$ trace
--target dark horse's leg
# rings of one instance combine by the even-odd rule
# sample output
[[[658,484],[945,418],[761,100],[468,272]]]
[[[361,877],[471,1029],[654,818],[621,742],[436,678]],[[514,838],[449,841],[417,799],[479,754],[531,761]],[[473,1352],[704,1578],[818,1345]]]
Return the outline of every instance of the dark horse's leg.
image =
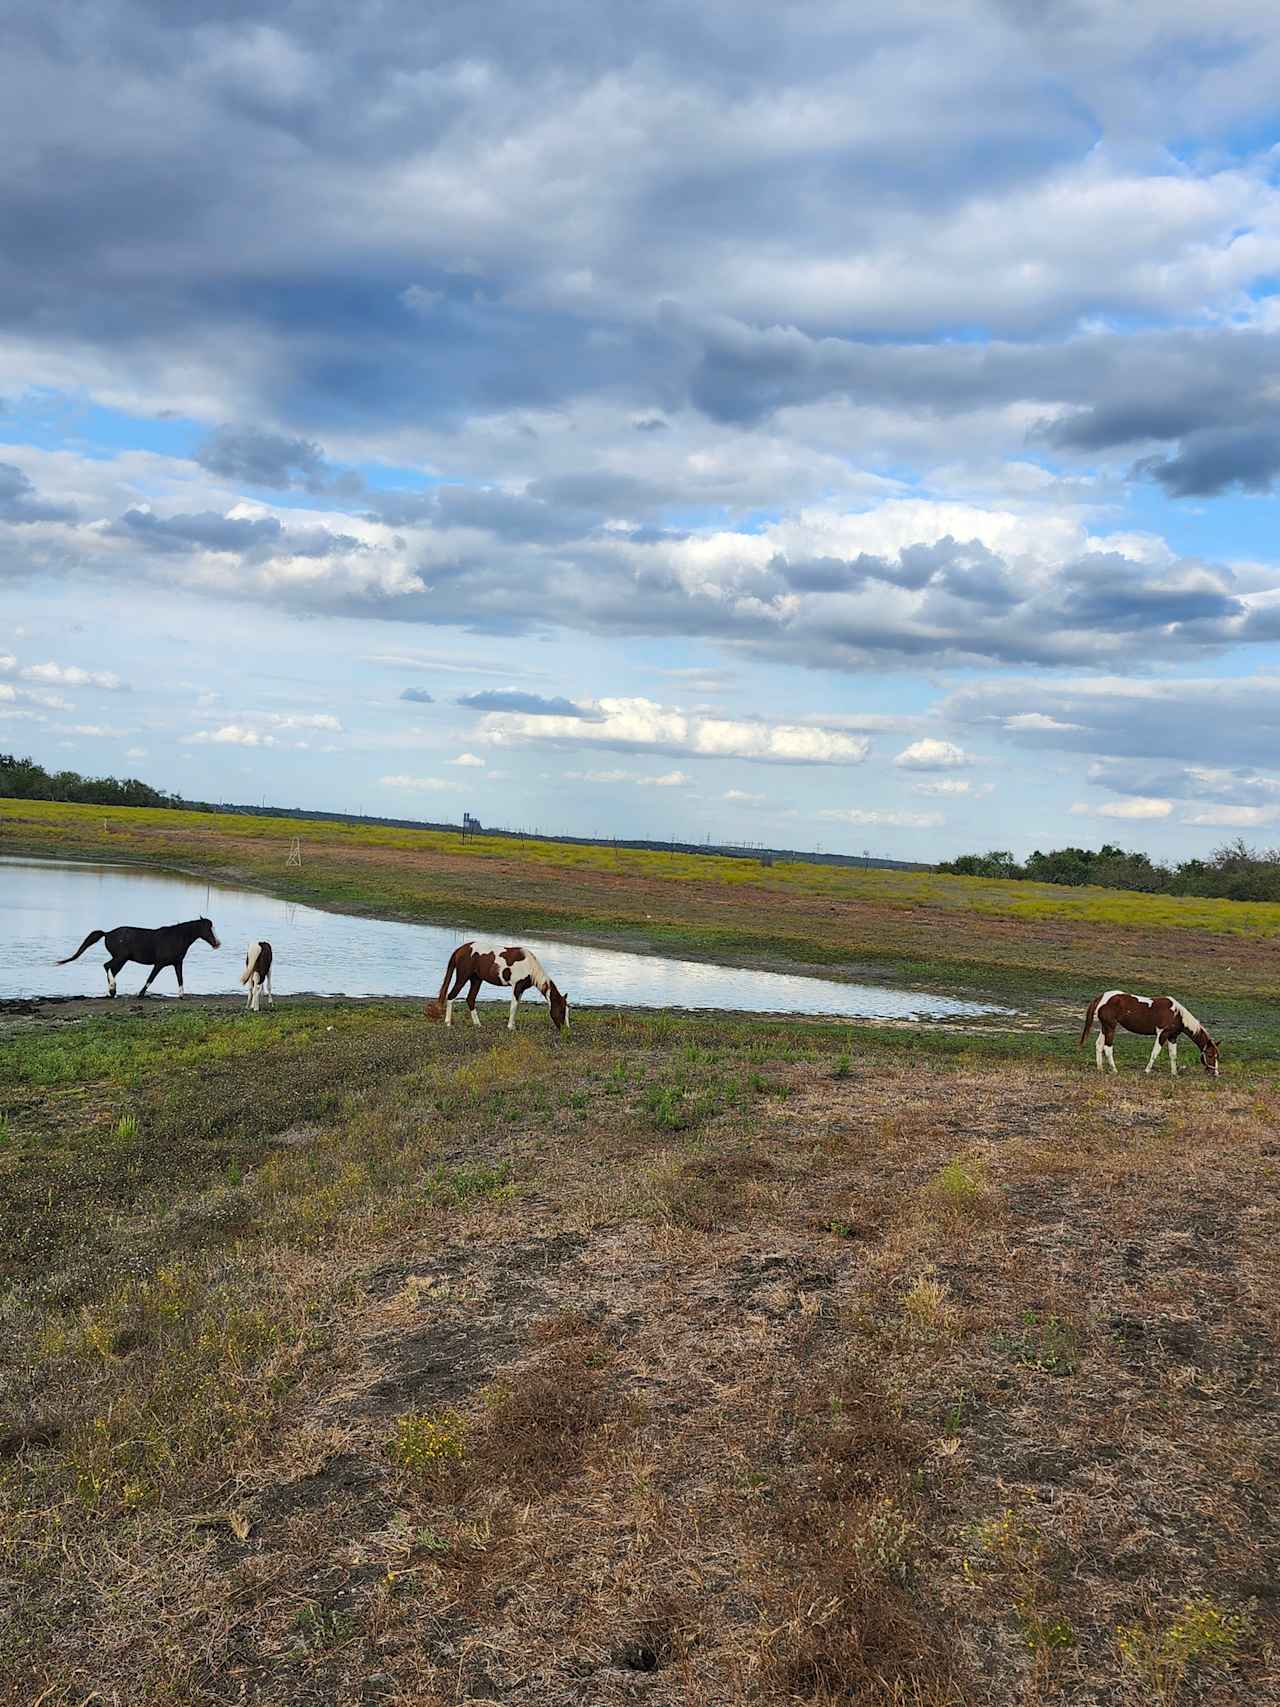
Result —
[[[125,959],[114,957],[103,965],[107,975],[108,997],[113,997],[117,994],[116,975],[123,968],[126,963]]]
[[[185,993],[183,982],[183,959],[181,957],[173,963],[173,967],[178,986],[179,998],[183,997]]]
[[[155,978],[166,963],[156,963],[149,974],[138,994],[139,999],[146,996],[148,989]]]

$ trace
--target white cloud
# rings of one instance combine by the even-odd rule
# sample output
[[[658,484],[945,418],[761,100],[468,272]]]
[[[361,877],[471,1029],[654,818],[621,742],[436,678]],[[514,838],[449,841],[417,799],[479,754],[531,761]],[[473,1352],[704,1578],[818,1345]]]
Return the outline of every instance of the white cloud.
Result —
[[[487,760],[469,752],[463,752],[453,759],[446,762],[454,766],[469,768],[485,768]]]
[[[129,734],[127,730],[111,726],[88,724],[64,725],[56,725],[60,732],[86,737],[99,738],[121,737]]]
[[[868,755],[871,743],[865,738],[825,728],[700,716],[642,698],[604,698],[589,705],[596,716],[592,719],[493,712],[482,719],[480,738],[495,745],[530,742],[572,747],[590,747],[677,754],[683,757],[736,758],[783,764],[860,764]]]
[[[203,744],[236,745],[247,747],[272,747],[276,745],[274,736],[243,724],[226,724],[215,730],[204,730],[182,738],[184,744]]]
[[[63,666],[53,662],[22,666],[17,672],[21,679],[55,685],[78,687],[93,687],[110,691],[127,691],[127,685],[115,673],[88,671],[76,666]]]
[[[874,826],[919,829],[936,828],[945,822],[943,814],[936,812],[913,813],[890,810],[836,809],[825,809],[818,812],[820,818],[849,824],[857,827]]]
[[[382,786],[415,791],[456,792],[460,791],[460,785],[454,781],[401,774],[382,776],[379,781]]]
[[[912,793],[930,796],[967,796],[975,799],[984,797],[993,792],[993,784],[978,784],[966,778],[944,777],[935,779],[916,781],[911,784]]]
[[[342,732],[342,725],[338,718],[330,714],[287,714],[265,713],[260,715],[274,727],[285,730],[311,730],[338,733]]]
[[[564,774],[566,780],[582,782],[599,785],[606,785],[633,781],[631,772],[619,769],[613,770],[569,771]]]
[[[147,757],[149,752],[146,748],[139,746],[134,746],[127,750],[126,757],[135,760]]]
[[[635,779],[638,786],[675,787],[687,785],[691,779],[686,773],[677,768],[669,772],[654,776],[642,776]]]
[[[1059,731],[1077,731],[1083,728],[1081,724],[1060,720],[1043,713],[1033,712],[1016,714],[1004,718],[1004,727],[1012,732]]]
[[[723,796],[724,801],[740,804],[760,804],[766,801],[767,797],[763,794],[749,792],[737,789],[728,789]]]
[[[1212,805],[1180,820],[1187,825],[1201,827],[1250,828],[1272,825],[1280,815],[1280,808],[1224,805]]]
[[[1174,808],[1171,800],[1152,797],[1134,797],[1129,799],[1095,805],[1077,802],[1070,809],[1073,815],[1132,821],[1153,821],[1168,818]]]
[[[937,770],[963,767],[975,762],[961,747],[949,741],[929,737],[915,741],[894,757],[893,763],[899,767],[922,770]]]

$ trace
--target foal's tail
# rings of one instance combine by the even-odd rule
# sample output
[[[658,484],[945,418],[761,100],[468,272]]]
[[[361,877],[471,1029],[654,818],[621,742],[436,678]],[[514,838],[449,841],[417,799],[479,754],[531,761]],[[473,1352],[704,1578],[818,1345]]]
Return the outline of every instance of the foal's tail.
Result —
[[[438,994],[437,998],[430,1000],[424,1004],[424,1011],[428,1017],[434,1020],[442,1018],[444,1013],[444,1002],[454,970],[454,965],[458,952],[456,949],[450,956]]]
[[[87,936],[72,956],[54,962],[59,965],[67,964],[79,958],[90,946],[104,938],[106,934],[103,930],[96,930]]]
[[[240,978],[239,982],[243,985],[247,984],[252,977],[260,956],[263,944],[255,941],[250,944],[246,956],[245,969]]]
[[[1099,1004],[1100,998],[1096,997],[1090,1002],[1086,1014],[1083,1029],[1077,1046],[1082,1046],[1088,1037],[1093,1024],[1096,1011]]]

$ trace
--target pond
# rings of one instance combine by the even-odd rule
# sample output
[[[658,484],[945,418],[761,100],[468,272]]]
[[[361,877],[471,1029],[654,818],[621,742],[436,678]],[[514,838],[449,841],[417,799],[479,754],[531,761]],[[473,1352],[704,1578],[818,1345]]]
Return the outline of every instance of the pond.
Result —
[[[190,995],[235,992],[247,942],[264,938],[274,945],[274,991],[359,996],[434,996],[451,950],[473,932],[330,913],[252,892],[134,867],[0,858],[0,997],[105,995],[104,948],[97,943],[69,966],[53,963],[74,951],[89,931],[125,924],[157,926],[202,915],[210,916],[223,946],[218,952],[196,942],[186,959],[183,978]],[[523,938],[575,1004],[814,1014],[866,1018],[964,1018],[1009,1010],[926,993]],[[136,994],[148,970],[132,964],[120,974],[120,996]],[[160,973],[152,990],[162,998],[177,993],[172,973]],[[540,998],[531,994],[526,1004],[541,1008]],[[491,998],[505,1004],[507,997],[495,989]]]

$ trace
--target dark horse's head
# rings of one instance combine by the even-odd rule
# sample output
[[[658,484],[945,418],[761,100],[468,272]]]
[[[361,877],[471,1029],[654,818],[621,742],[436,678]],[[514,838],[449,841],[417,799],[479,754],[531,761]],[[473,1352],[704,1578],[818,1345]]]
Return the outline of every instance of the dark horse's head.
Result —
[[[210,919],[202,917],[190,922],[193,929],[193,940],[205,940],[213,949],[218,949],[221,945],[215,933]]]
[[[568,1016],[569,998],[550,980],[547,987],[547,998],[549,1003],[551,1018],[557,1029],[568,1029],[569,1023]]]

